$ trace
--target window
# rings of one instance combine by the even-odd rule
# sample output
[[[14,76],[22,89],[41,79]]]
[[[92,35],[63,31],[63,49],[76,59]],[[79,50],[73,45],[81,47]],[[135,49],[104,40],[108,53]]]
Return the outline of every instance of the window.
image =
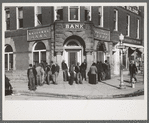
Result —
[[[55,19],[53,20],[63,20],[63,7],[61,6],[56,6],[55,9]]]
[[[13,51],[11,46],[10,45],[6,45],[5,48],[5,70],[9,70],[13,69]]]
[[[103,27],[103,7],[101,6],[99,6],[98,11],[98,25],[101,27]]]
[[[139,27],[140,28],[139,26],[140,22],[138,18],[137,20],[137,37],[139,40],[139,29],[140,31]]]
[[[46,60],[46,48],[44,44],[45,43],[39,42],[35,44],[33,48],[33,63],[36,67],[38,64],[39,63],[44,62],[45,64]]]
[[[68,16],[69,14],[69,21],[80,21],[80,8],[77,6],[70,6],[68,12],[69,12]]]
[[[23,8],[22,7],[18,7],[17,10],[17,18],[18,16],[17,21],[17,29],[22,28],[23,28]]]
[[[130,15],[127,15],[126,20],[126,36],[130,36]]]
[[[114,30],[117,31],[118,31],[118,11],[116,10],[114,10]]]
[[[91,21],[91,6],[85,6],[85,21]]]
[[[42,25],[42,8],[39,6],[35,6],[35,26]]]
[[[6,21],[5,19],[6,23],[6,30],[10,30],[10,13],[9,9],[7,9],[5,10],[6,14]]]

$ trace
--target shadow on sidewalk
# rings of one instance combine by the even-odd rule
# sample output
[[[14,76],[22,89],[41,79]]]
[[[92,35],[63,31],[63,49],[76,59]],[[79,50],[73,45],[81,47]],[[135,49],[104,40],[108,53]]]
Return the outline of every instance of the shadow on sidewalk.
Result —
[[[109,84],[105,82],[99,82],[107,85],[108,85],[115,88],[119,89],[119,87]]]

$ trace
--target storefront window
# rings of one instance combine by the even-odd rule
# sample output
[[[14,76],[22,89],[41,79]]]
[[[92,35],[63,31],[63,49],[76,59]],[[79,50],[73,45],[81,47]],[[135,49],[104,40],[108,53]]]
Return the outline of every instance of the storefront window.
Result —
[[[8,44],[5,48],[5,68],[6,70],[10,70],[13,69],[13,51],[11,46],[9,45]]]
[[[36,66],[39,64],[37,63],[46,62],[46,48],[44,44],[45,43],[39,42],[38,43],[37,42],[33,48],[33,64]]]

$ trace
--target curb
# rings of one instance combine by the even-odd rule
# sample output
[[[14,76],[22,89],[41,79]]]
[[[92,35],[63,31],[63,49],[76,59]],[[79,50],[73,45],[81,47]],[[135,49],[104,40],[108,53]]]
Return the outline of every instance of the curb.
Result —
[[[39,92],[29,91],[30,92],[24,91],[19,91],[15,90],[14,89],[13,94],[18,95],[34,96],[47,97],[61,98],[66,99],[106,99],[121,98],[132,97],[142,95],[144,95],[144,89],[136,91],[135,92],[126,94],[112,95],[76,95],[64,94],[48,93]]]

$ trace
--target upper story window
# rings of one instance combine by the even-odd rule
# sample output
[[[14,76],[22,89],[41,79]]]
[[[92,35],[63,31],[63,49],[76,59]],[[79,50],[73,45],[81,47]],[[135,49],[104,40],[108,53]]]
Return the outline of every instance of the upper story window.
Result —
[[[68,12],[69,17],[69,21],[80,21],[80,7],[76,6],[70,6],[68,11],[69,13]]]
[[[17,29],[22,28],[23,28],[23,7],[17,7]]]
[[[85,6],[85,21],[91,21],[91,6]]]
[[[126,36],[130,36],[130,15],[127,15],[126,18]]]
[[[138,18],[137,21],[137,38],[139,39],[140,38],[139,36],[139,32],[140,28],[139,30],[140,26],[140,22]]]
[[[42,8],[39,6],[35,6],[35,26],[42,25]]]
[[[61,6],[56,6],[55,9],[55,19],[53,20],[63,20],[63,7]]]
[[[118,12],[115,8],[114,13],[114,30],[117,31],[118,31]]]
[[[98,25],[101,27],[103,27],[103,7],[101,6],[99,6],[98,11]]]
[[[10,10],[9,9],[5,9],[6,15],[6,19],[5,17],[6,21],[5,19],[6,25],[6,30],[10,30]]]

